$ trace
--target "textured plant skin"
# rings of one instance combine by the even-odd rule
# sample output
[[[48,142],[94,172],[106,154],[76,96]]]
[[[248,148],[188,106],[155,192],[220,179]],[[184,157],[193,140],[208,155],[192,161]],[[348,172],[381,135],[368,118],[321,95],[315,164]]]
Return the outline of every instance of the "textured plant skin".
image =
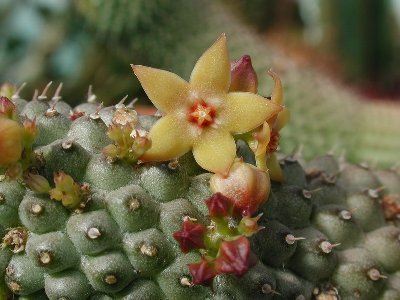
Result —
[[[0,176],[0,235],[3,246],[0,250],[0,287],[7,286],[10,298],[53,299],[94,299],[98,297],[118,299],[140,295],[152,299],[321,299],[331,296],[349,299],[381,300],[390,295],[399,296],[398,277],[400,256],[398,219],[394,212],[400,176],[395,170],[379,172],[364,165],[351,165],[328,154],[308,163],[294,154],[286,157],[274,152],[285,180],[270,183],[268,172],[243,160],[255,154],[251,147],[242,149],[243,157],[235,159],[226,174],[210,174],[198,166],[191,153],[163,162],[146,162],[121,158],[109,159],[102,149],[116,142],[106,134],[113,122],[123,126],[132,121],[132,130],[150,130],[161,117],[137,115],[125,105],[103,108],[97,104],[75,107],[72,112],[56,108],[42,96],[28,102],[21,113],[16,105],[18,121],[14,121],[23,129],[23,154],[17,164],[0,170],[7,176]],[[200,118],[200,114],[189,107],[188,113]],[[18,170],[20,174],[11,179],[10,170]],[[51,132],[43,145],[43,132]],[[79,109],[85,112],[78,116]]]

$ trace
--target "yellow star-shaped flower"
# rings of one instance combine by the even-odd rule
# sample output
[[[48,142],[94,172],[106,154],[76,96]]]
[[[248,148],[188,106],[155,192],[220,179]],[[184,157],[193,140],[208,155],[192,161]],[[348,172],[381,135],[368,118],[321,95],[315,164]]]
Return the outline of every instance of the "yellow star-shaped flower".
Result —
[[[229,92],[230,82],[230,62],[225,35],[223,34],[200,58],[193,69],[189,83],[171,72],[138,65],[132,65],[133,70],[149,98],[163,116],[148,133],[153,145],[140,159],[144,161],[160,161],[171,160],[181,156],[192,149],[196,161],[203,168],[214,173],[227,174],[236,156],[236,146],[232,135],[248,132],[274,116],[281,110],[281,106],[271,101],[267,101],[262,97],[253,93],[245,92]]]

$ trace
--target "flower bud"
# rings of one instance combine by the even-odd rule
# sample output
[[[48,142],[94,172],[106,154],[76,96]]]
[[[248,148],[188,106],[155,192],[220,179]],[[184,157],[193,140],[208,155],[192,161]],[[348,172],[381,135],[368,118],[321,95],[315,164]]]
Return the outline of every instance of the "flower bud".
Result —
[[[27,119],[23,122],[24,132],[24,140],[25,144],[30,145],[32,145],[35,138],[38,132],[38,128],[36,123],[36,119],[30,120],[31,119]]]
[[[54,200],[61,201],[63,205],[68,208],[73,208],[77,207],[80,203],[83,197],[80,185],[75,182],[72,177],[68,175],[61,171],[54,175],[54,179],[55,187],[49,191],[50,198]]]
[[[250,243],[248,239],[244,236],[240,236],[240,237],[234,240],[228,241],[224,241],[221,243],[220,250],[219,254],[215,261],[216,270],[220,273],[232,273],[238,276],[244,275],[248,270],[251,267],[257,262],[251,252]]]
[[[49,183],[47,180],[47,179],[40,175],[36,174],[29,174],[24,178],[24,182],[29,186],[30,190],[31,188],[34,192],[39,193],[47,193],[49,192],[51,188]]]
[[[23,149],[22,142],[22,128],[18,122],[8,119],[0,117],[0,165],[5,166],[13,164],[19,161],[21,157]]]
[[[254,214],[267,199],[270,191],[270,181],[268,173],[261,170],[247,163],[237,160],[232,166],[227,176],[223,176],[219,174],[215,174],[211,177],[210,182],[211,190],[215,193],[220,192],[225,196],[233,200],[234,204],[234,208],[236,212],[244,216]]]
[[[249,55],[245,55],[235,61],[231,62],[231,80],[230,91],[236,91],[257,93],[257,89],[258,83],[257,75],[252,65],[251,59]]]
[[[212,196],[205,200],[205,202],[208,208],[210,218],[212,218],[227,217],[232,215],[233,203],[233,201],[222,194],[220,193],[216,193],[212,195]]]
[[[195,249],[205,248],[204,243],[204,236],[206,229],[202,224],[196,223],[186,219],[183,223],[180,231],[174,233],[173,236],[178,242],[183,253],[188,253],[190,250]]]
[[[13,84],[9,83],[5,83],[0,86],[0,96],[4,96],[11,99],[11,97],[15,94],[17,90],[15,86]]]
[[[3,116],[10,119],[14,119],[16,114],[16,107],[14,103],[9,99],[7,97],[1,96],[0,97],[0,116]]]
[[[203,257],[200,262],[196,263],[188,264],[189,269],[192,275],[192,283],[194,284],[209,285],[211,284],[213,279],[217,274],[215,270],[213,265],[205,259]]]

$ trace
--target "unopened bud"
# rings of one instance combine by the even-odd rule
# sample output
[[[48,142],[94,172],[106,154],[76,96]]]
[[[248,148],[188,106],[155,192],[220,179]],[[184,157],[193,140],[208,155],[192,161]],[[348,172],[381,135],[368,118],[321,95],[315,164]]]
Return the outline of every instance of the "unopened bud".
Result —
[[[257,89],[258,83],[257,75],[252,65],[251,59],[249,55],[245,55],[235,61],[231,62],[231,80],[230,91],[236,91],[257,93]]]
[[[21,157],[23,149],[22,141],[23,135],[22,137],[23,132],[22,128],[18,122],[5,118],[0,117],[0,165],[5,166],[13,164],[19,161]]]
[[[30,172],[24,179],[25,183],[28,185],[31,190],[37,193],[47,193],[49,192],[51,188],[49,183],[46,178],[40,175],[36,174],[31,174]]]
[[[235,211],[242,215],[251,215],[257,211],[260,206],[267,200],[270,190],[270,180],[267,173],[251,165],[238,160],[232,166],[227,176],[223,176],[219,174],[215,174],[211,177],[210,182],[211,190],[215,193],[221,192],[225,196],[233,200]]]
[[[0,116],[3,116],[10,119],[15,119],[16,111],[16,107],[12,101],[8,98],[3,96],[0,96]]]

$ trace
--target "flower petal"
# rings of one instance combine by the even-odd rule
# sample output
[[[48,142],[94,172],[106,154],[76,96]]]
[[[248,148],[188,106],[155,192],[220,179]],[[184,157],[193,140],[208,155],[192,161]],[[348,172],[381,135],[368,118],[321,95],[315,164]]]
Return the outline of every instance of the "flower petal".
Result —
[[[273,102],[277,103],[278,104],[282,104],[283,102],[283,89],[281,81],[279,77],[275,72],[270,69],[269,71],[268,69],[268,74],[272,77],[275,83],[274,86],[271,98]]]
[[[141,156],[139,160],[148,161],[161,161],[170,160],[181,156],[190,150],[192,143],[192,137],[189,132],[189,125],[186,120],[182,120],[174,114],[170,114],[161,118],[151,129],[149,133],[149,137],[152,143],[150,149]]]
[[[207,49],[197,62],[191,74],[190,83],[194,89],[208,95],[212,94],[225,93],[228,91],[230,84],[230,62],[225,33],[218,38],[218,40],[208,49]]]
[[[282,108],[281,106],[256,94],[245,92],[234,92],[226,95],[224,106],[219,109],[218,116],[219,120],[224,128],[230,132],[236,134],[243,133],[251,130],[262,124],[264,121],[269,119],[278,113]]]
[[[139,65],[131,65],[132,69],[139,80],[148,97],[159,110],[165,113],[173,112],[182,107],[185,102],[187,101],[189,93],[189,84],[184,80],[175,74],[167,71]]]
[[[288,123],[290,116],[289,110],[285,107],[284,107],[282,111],[279,113],[275,122],[274,129],[277,131],[279,131]]]
[[[204,131],[198,140],[194,143],[193,150],[194,158],[201,167],[211,172],[225,175],[228,173],[229,169],[233,163],[236,156],[236,146],[233,137],[226,131],[211,128]]]
[[[267,164],[269,171],[268,170],[271,180],[279,182],[283,182],[284,181],[284,177],[283,172],[280,165],[275,153],[271,153],[267,159]]]

